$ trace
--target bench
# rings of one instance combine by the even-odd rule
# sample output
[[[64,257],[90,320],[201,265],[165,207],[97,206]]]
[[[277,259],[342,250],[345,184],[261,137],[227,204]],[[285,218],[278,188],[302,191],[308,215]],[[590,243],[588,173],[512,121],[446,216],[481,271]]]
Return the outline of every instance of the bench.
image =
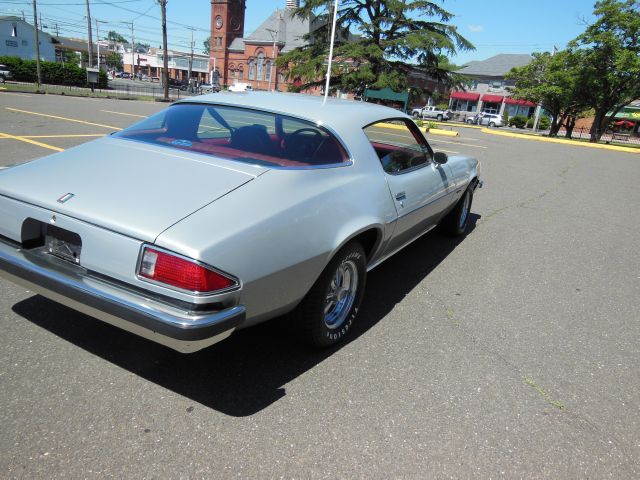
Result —
[[[625,141],[629,141],[631,135],[629,134],[616,133],[612,133],[612,141],[616,140]]]

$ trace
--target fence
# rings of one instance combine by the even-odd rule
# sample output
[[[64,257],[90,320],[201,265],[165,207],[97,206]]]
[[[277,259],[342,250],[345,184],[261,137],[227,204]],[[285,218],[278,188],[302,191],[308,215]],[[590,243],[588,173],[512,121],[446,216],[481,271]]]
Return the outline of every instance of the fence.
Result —
[[[600,142],[603,143],[615,143],[625,145],[631,144],[640,145],[640,138],[637,133],[635,134],[632,133],[608,131],[602,135]],[[590,128],[580,127],[582,128],[575,128],[572,133],[570,139],[590,140]],[[558,133],[558,138],[566,138],[566,129],[561,128]]]
[[[130,98],[143,97],[164,98],[164,88],[158,84],[152,84],[141,81],[140,82],[114,83],[107,89],[94,88],[93,92],[90,88],[65,85],[55,85],[45,84],[39,88],[49,93],[60,94],[66,94],[84,96],[90,95],[104,97]],[[174,100],[195,95],[187,91],[182,91],[177,88],[169,87],[169,99]],[[31,89],[35,89],[35,84],[20,82],[10,82],[15,85],[22,85],[27,86]]]

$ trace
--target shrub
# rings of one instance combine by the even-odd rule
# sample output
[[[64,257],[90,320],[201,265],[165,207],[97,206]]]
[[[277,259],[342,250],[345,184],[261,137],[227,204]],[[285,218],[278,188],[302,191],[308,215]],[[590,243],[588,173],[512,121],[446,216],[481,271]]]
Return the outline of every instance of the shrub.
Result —
[[[549,129],[551,121],[547,116],[543,115],[539,117],[538,124],[538,130],[545,130]],[[535,121],[535,117],[530,117],[532,118],[529,118],[526,124],[527,129],[528,128],[533,128],[533,126]]]
[[[445,111],[449,109],[449,104],[445,102],[446,103],[438,103],[436,106],[437,109]]]
[[[521,115],[517,115],[510,118],[508,124],[510,126],[514,126],[518,128],[524,128],[528,120],[527,117]]]
[[[432,129],[436,129],[438,128],[438,124],[437,123],[432,121],[428,121],[427,124],[427,128]]]
[[[550,118],[544,115],[543,115],[539,117],[538,129],[542,130],[546,130],[550,128],[551,122]]]
[[[42,82],[46,84],[78,86],[83,87],[87,87],[87,78],[86,71],[74,64],[65,64],[54,62],[41,61],[41,72]],[[37,78],[37,65],[35,60],[24,60],[18,57],[0,56],[0,63],[7,65],[13,74],[13,79],[17,81],[30,82],[36,82]],[[107,73],[101,70],[99,76],[99,81],[97,87],[102,89],[107,88]]]

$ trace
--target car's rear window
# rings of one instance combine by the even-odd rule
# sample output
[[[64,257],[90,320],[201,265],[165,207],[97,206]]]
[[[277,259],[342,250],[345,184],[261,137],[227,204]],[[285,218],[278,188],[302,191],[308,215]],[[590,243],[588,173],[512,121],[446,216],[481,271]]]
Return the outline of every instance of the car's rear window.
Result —
[[[258,165],[281,167],[319,167],[345,164],[350,161],[348,155],[341,143],[325,128],[304,120],[263,111],[219,105],[183,103],[172,106],[114,135],[119,138],[140,141]]]

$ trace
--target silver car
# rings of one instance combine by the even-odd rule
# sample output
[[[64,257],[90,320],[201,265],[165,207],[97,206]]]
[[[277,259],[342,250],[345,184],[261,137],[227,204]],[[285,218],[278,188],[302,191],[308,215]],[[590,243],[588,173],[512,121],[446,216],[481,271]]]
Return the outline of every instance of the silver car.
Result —
[[[232,332],[288,313],[303,339],[316,346],[330,346],[342,340],[351,329],[363,296],[367,272],[440,223],[452,236],[465,234],[474,191],[481,183],[479,162],[473,158],[434,153],[410,117],[385,107],[355,102],[292,94],[251,92],[218,94],[184,100],[120,132],[32,162],[0,171],[0,275],[18,284],[109,323],[182,352],[193,352],[227,338]]]

